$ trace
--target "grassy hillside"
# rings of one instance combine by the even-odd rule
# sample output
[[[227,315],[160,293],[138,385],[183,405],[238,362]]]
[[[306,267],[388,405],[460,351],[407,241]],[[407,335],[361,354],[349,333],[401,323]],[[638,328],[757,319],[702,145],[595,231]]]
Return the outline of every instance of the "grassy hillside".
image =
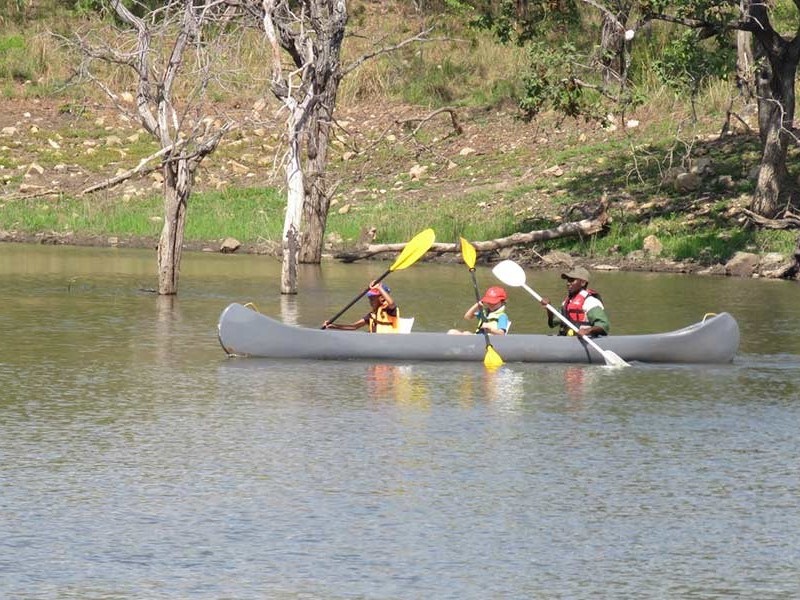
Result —
[[[544,113],[532,122],[523,121],[516,105],[527,56],[518,48],[499,45],[489,37],[450,20],[432,42],[411,45],[369,61],[343,81],[337,111],[338,125],[331,155],[329,182],[335,189],[328,230],[332,249],[354,242],[366,229],[375,228],[378,241],[403,241],[424,227],[435,227],[438,241],[455,241],[460,234],[476,241],[555,226],[590,212],[605,191],[610,200],[611,228],[585,240],[561,239],[532,247],[534,255],[554,249],[611,260],[641,250],[645,238],[653,233],[662,241],[666,258],[711,264],[728,259],[736,250],[791,252],[796,233],[745,229],[740,208],[748,203],[760,154],[752,115],[731,121],[732,132],[719,136],[729,107],[742,112],[729,81],[709,81],[696,100],[696,116],[688,100],[665,88],[646,72],[639,78],[650,99],[633,113],[613,115],[608,127]],[[81,194],[87,187],[131,168],[158,148],[134,120],[126,119],[90,84],[66,86],[76,63],[53,34],[99,28],[93,17],[73,12],[5,22],[0,43],[0,238],[106,241],[152,243],[160,229],[160,182],[156,173],[92,194]],[[231,76],[210,93],[210,113],[236,118],[241,127],[225,139],[217,152],[204,162],[191,203],[187,228],[189,241],[202,246],[229,236],[268,252],[279,238],[283,222],[282,117],[267,91],[263,39],[250,31],[224,60]],[[409,36],[434,20],[392,3],[356,2],[351,5],[350,35],[345,46],[346,63]],[[677,168],[699,171],[695,190],[675,188]],[[118,89],[131,89],[132,82],[122,70],[109,73]]]

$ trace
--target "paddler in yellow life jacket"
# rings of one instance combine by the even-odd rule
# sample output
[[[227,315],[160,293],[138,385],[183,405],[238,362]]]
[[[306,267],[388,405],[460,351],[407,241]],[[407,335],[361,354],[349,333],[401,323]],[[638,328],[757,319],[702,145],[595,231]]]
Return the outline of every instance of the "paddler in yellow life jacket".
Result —
[[[588,287],[590,274],[588,270],[582,267],[576,267],[571,270],[560,275],[566,281],[567,289],[567,295],[561,306],[561,313],[579,329],[577,333],[548,311],[548,325],[552,328],[559,325],[559,335],[571,335],[595,337],[608,334],[610,327],[610,322],[599,294]],[[549,302],[548,298],[542,298],[541,303],[545,310]]]
[[[456,329],[449,330],[448,334],[473,334],[486,332],[493,335],[506,335],[510,322],[506,310],[506,303],[507,295],[503,287],[497,286],[491,286],[486,292],[479,302],[472,305],[464,314],[464,319],[470,320],[474,318],[478,318],[478,327],[472,331],[464,331]]]
[[[322,326],[323,329],[354,330],[367,326],[370,333],[397,333],[399,325],[399,309],[390,294],[390,288],[383,284],[376,284],[373,280],[369,286],[367,297],[370,303],[370,312],[357,321],[349,324],[338,324],[325,321]]]

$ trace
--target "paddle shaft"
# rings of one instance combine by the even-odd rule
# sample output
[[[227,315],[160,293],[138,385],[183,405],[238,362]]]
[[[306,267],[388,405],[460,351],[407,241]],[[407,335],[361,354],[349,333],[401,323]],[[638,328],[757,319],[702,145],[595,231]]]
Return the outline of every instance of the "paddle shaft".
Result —
[[[412,265],[418,260],[428,251],[433,244],[435,239],[435,234],[433,230],[429,228],[419,233],[407,243],[391,267],[385,271],[382,275],[373,281],[374,284],[378,284],[392,271],[405,269]],[[332,324],[369,291],[369,287],[367,287],[346,306],[333,317],[327,321]],[[322,329],[326,329],[323,325]]]
[[[370,288],[368,286],[357,296],[348,304],[334,316],[328,320],[331,323],[333,323],[348,310],[365,295],[367,294]],[[376,285],[392,272],[392,269],[388,269],[374,281]]]
[[[554,307],[549,303],[545,306],[550,312],[556,316],[569,327],[576,332],[579,332],[579,328]],[[605,358],[607,357],[607,353],[594,342],[591,337],[585,336],[579,336],[584,340]],[[524,283],[521,286],[538,301],[541,302],[542,298],[537,292]]]
[[[484,335],[487,349],[492,346],[490,340],[488,331],[482,326],[486,321],[486,312],[485,307],[482,306],[480,298],[480,294],[478,286],[474,267],[469,268],[474,288],[479,314],[479,322],[478,326],[482,334]]]

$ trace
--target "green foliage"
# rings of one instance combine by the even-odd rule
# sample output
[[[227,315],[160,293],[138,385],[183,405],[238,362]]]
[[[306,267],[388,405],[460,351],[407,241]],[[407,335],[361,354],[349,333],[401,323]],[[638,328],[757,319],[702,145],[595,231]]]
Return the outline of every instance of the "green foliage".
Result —
[[[724,78],[735,69],[735,46],[725,39],[716,37],[704,44],[698,41],[697,31],[687,30],[667,42],[653,62],[652,67],[663,83],[679,93],[687,93],[693,97],[698,94],[704,83],[714,78]]]
[[[73,0],[71,10],[78,15],[88,15],[94,13],[100,13],[103,9],[103,4],[102,0]]]
[[[0,79],[6,79],[15,80],[21,82],[34,78],[37,71],[35,64],[36,60],[27,49],[24,38],[20,35],[9,35],[0,37]]]
[[[797,30],[799,14],[798,8],[793,0],[775,0],[771,3],[772,7],[770,13],[770,20],[775,30],[787,37],[793,37]]]
[[[9,36],[0,37],[0,53],[4,54],[14,50],[24,50],[25,44],[21,35],[7,35]]]
[[[760,251],[780,251],[789,254],[791,247],[790,241],[779,236],[771,235],[759,242],[756,232],[752,230],[732,230],[708,224],[700,230],[685,225],[671,217],[654,219],[648,228],[621,220],[613,222],[607,234],[586,239],[561,239],[552,245],[564,251],[576,254],[591,256],[603,255],[613,253],[623,255],[642,250],[644,239],[651,234],[656,234],[663,245],[662,257],[674,260],[694,260],[704,265],[726,262],[738,251],[758,245]]]
[[[522,46],[533,40],[542,38],[553,31],[565,31],[579,22],[580,16],[575,0],[532,0],[521,4],[514,0],[458,0],[455,4],[471,9],[472,18],[469,23],[475,28],[492,32],[501,43],[513,43]]]
[[[21,35],[16,34],[0,37],[0,80],[5,79],[21,83],[27,81],[35,79],[42,70],[41,57],[32,51]]]
[[[582,116],[588,120],[596,120],[604,122],[606,112],[602,109],[600,96],[582,85],[579,81],[575,68],[581,57],[575,45],[567,40],[555,51],[548,42],[537,41],[529,43],[530,70],[523,78],[524,93],[519,105],[527,119],[531,119],[546,108],[552,108],[566,116],[575,118]]]

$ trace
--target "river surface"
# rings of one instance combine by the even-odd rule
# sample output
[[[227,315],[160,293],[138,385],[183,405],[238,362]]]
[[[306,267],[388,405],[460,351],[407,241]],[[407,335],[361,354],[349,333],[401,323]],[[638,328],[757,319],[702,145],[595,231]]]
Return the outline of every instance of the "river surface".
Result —
[[[151,251],[0,245],[0,597],[16,599],[252,599],[717,598],[787,599],[800,597],[800,286],[790,282],[633,273],[596,273],[591,286],[603,292],[615,333],[655,332],[682,327],[710,312],[730,311],[738,320],[743,337],[733,365],[608,367],[510,364],[490,373],[479,364],[324,362],[226,358],[216,339],[216,320],[227,303],[253,301],[262,312],[315,328],[345,305],[390,263],[301,267],[301,294],[284,299],[278,294],[279,264],[269,257],[185,254],[178,298],[164,300],[144,290],[155,286],[155,256]],[[470,326],[460,318],[475,298],[467,269],[463,266],[420,263],[386,278],[405,316],[416,316],[415,331]],[[513,332],[545,332],[545,314],[523,290],[508,290]],[[565,289],[556,273],[527,270],[529,286],[556,300]],[[363,299],[342,320],[357,320],[367,309]],[[487,268],[476,271],[481,287],[496,284]]]

